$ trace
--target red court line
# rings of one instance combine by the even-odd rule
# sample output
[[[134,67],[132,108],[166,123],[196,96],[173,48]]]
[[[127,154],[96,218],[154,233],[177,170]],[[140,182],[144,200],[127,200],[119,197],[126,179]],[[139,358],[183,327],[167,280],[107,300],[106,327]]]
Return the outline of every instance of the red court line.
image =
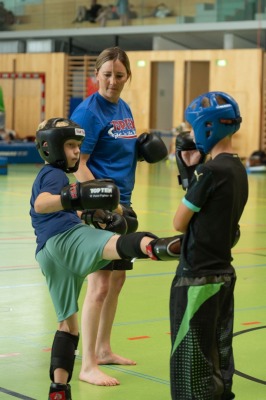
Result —
[[[45,348],[41,350],[44,352],[50,352],[51,350],[51,348]]]
[[[150,336],[136,336],[138,337],[133,337],[127,339],[129,340],[138,340],[150,338]]]

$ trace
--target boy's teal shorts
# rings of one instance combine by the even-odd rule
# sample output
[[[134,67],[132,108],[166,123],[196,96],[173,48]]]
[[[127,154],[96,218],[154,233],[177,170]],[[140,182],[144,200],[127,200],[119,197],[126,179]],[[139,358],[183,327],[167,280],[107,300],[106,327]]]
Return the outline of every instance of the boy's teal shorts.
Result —
[[[64,320],[78,311],[78,299],[82,285],[87,275],[100,269],[109,263],[111,260],[103,260],[102,257],[103,250],[107,242],[115,234],[112,232],[96,229],[87,225],[79,224],[63,233],[57,235],[49,239],[44,247],[37,253],[36,258],[46,279],[46,280],[59,322]]]

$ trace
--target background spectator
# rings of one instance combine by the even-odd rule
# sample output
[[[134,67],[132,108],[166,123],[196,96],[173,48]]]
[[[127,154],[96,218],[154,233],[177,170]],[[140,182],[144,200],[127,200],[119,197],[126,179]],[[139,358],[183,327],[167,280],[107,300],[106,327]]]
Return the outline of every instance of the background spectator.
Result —
[[[147,15],[147,17],[151,17],[162,18],[172,15],[170,10],[168,8],[165,3],[160,3],[155,7],[151,13],[152,14]]]
[[[6,10],[3,2],[0,2],[0,30],[5,30],[9,29],[10,26],[16,22],[16,20],[15,16],[12,11]]]
[[[103,7],[99,4],[97,4],[97,0],[92,0],[91,3],[91,5],[89,9],[86,8],[86,6],[80,6],[78,7],[76,16],[74,21],[73,22],[73,23],[86,21],[93,22],[93,23],[96,22],[96,18],[98,17],[99,13]]]
[[[100,26],[105,27],[107,23],[108,20],[112,20],[119,19],[119,17],[116,11],[116,7],[113,5],[109,5],[105,7],[102,7],[96,20],[96,22],[100,22]]]
[[[120,18],[122,26],[131,24],[130,23],[129,12],[129,4],[128,0],[118,0],[117,3],[117,12]]]

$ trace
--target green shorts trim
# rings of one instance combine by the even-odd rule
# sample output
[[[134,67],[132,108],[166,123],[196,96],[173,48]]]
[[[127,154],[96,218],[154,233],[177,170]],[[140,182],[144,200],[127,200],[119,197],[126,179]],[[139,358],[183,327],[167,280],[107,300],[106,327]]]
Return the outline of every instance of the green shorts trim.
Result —
[[[45,277],[57,316],[59,323],[78,311],[78,299],[82,285],[87,275],[96,271],[108,264],[111,260],[103,260],[102,255],[103,249],[108,241],[115,233],[103,230],[99,230],[84,224],[79,224],[63,233],[57,235],[49,239],[44,247],[37,253],[36,258]]]

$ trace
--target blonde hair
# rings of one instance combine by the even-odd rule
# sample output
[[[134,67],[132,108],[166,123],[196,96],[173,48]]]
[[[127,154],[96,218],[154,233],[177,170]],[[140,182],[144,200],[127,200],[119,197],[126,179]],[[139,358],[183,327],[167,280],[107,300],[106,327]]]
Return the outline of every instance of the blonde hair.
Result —
[[[70,126],[70,121],[66,120],[59,120],[58,122],[57,120],[54,126],[55,127],[59,127]],[[54,117],[53,119],[47,120],[42,121],[38,126],[37,131],[44,129],[46,126],[46,125],[51,123],[51,121],[56,120]]]
[[[98,72],[102,66],[102,65],[108,61],[114,61],[119,60],[124,66],[126,70],[129,80],[131,80],[132,76],[131,68],[129,59],[125,51],[118,47],[111,47],[102,51],[99,55],[96,61],[95,66],[95,70]]]

